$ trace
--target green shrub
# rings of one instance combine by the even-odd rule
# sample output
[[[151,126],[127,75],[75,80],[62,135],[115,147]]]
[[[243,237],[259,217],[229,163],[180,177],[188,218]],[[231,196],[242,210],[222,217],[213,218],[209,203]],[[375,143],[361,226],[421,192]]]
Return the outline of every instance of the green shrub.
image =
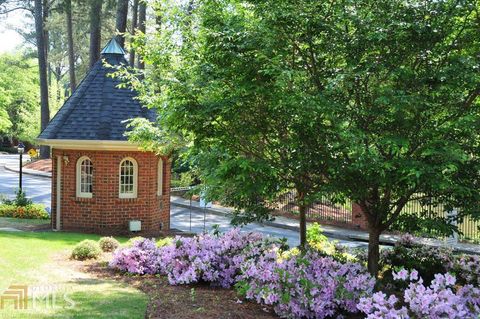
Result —
[[[118,248],[120,244],[115,238],[111,237],[102,237],[99,241],[99,245],[102,251],[105,252],[111,252]]]
[[[83,241],[77,244],[74,248],[70,257],[77,260],[96,259],[101,255],[101,250],[97,242],[92,240],[83,240]]]
[[[50,218],[44,206],[39,204],[32,204],[25,206],[20,206],[8,204],[0,204],[0,217],[8,217],[26,219],[48,219]]]
[[[434,279],[435,274],[448,272],[450,270],[447,267],[453,263],[453,251],[445,247],[439,247],[427,246],[419,243],[419,239],[407,234],[400,238],[392,249],[383,250],[381,254],[380,263],[383,270],[383,281],[392,283],[394,282],[392,272],[402,268],[409,270],[417,270],[424,281],[428,284]]]
[[[19,189],[15,191],[15,199],[11,200],[7,198],[2,199],[3,204],[24,207],[33,205],[33,203],[31,199],[27,198],[26,193],[26,192],[20,189]]]
[[[325,256],[329,256],[336,260],[341,262],[354,261],[355,257],[351,254],[347,253],[346,248],[340,245],[335,241],[331,241],[324,235],[321,226],[317,223],[315,223],[307,229],[307,242],[308,246]]]

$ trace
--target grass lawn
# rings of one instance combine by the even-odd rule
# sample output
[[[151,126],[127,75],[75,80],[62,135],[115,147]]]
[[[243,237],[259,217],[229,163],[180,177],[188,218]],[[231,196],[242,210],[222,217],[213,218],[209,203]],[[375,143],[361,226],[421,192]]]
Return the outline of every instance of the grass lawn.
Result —
[[[34,294],[38,297],[29,300],[27,310],[13,310],[13,302],[6,302],[4,309],[0,311],[0,318],[144,318],[147,305],[147,296],[139,290],[119,281],[111,280],[107,278],[101,279],[81,270],[85,263],[68,260],[69,253],[75,244],[84,239],[92,239],[97,240],[100,236],[93,235],[56,232],[0,232],[0,293],[4,292],[12,284],[29,286],[29,296]],[[0,227],[16,227],[22,224],[32,224],[26,221],[4,218],[0,218]]]

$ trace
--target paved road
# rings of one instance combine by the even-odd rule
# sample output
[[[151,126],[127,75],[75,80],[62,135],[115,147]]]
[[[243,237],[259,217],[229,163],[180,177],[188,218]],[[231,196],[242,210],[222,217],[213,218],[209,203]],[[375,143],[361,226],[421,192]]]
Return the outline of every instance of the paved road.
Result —
[[[198,210],[192,210],[190,215],[190,209],[172,205],[171,214],[171,227],[184,231],[191,231],[196,233],[200,233],[204,231],[204,225],[206,230],[211,230],[213,225],[219,224],[221,230],[225,231],[232,227],[229,217],[208,213],[204,216],[203,212]],[[49,208],[51,204],[51,182],[50,178],[34,176],[25,174],[23,180],[23,185],[28,197],[35,202],[44,204]],[[14,192],[18,187],[18,173],[8,171],[3,167],[7,164],[15,164],[19,162],[18,155],[0,155],[0,194],[11,198],[14,197]],[[279,238],[286,237],[291,247],[299,244],[299,234],[295,231],[260,225],[255,223],[244,226],[245,231],[255,231]],[[366,247],[366,243],[351,241],[345,241],[339,240],[340,243],[352,248],[361,247]]]
[[[26,192],[28,197],[32,199],[35,202],[44,204],[49,209],[51,205],[51,182],[50,178],[40,177],[24,174],[23,177],[23,188]],[[6,170],[4,166],[7,164],[15,164],[19,162],[18,155],[0,155],[0,195],[6,196],[10,198],[15,197],[14,192],[19,188],[19,174]]]
[[[191,209],[171,205],[171,227],[184,231],[190,231],[196,233],[200,233],[206,230],[211,230],[214,225],[219,225],[221,231],[225,231],[232,227],[230,224],[230,219],[225,216],[220,216],[216,214],[207,213],[205,214],[197,209]],[[254,231],[280,238],[285,237],[288,241],[289,245],[293,247],[299,245],[299,232],[292,230],[284,229],[252,223],[242,227],[246,231]],[[368,243],[354,241],[336,240],[341,244],[350,248],[368,247]]]

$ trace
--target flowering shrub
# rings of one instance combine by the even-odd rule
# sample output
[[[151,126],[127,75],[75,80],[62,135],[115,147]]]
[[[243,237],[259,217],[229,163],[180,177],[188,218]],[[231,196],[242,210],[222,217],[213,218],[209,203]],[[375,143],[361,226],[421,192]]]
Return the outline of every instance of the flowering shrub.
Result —
[[[48,219],[50,218],[44,206],[36,204],[32,204],[25,206],[7,205],[9,204],[0,204],[0,217],[9,217],[25,219]]]
[[[244,295],[248,299],[252,299],[258,302],[273,306],[276,313],[283,317],[316,318],[324,318],[344,313],[354,313],[359,311],[356,306],[362,296],[371,296],[374,285],[374,279],[369,275],[364,267],[356,263],[341,263],[330,257],[323,257],[319,252],[311,250],[306,253],[293,254],[284,259],[278,260],[275,251],[269,252],[257,260],[250,260],[242,266],[243,274],[236,287],[238,292]]]
[[[433,319],[448,318],[452,319],[469,318],[477,318],[480,314],[480,289],[476,288],[471,285],[467,285],[460,288],[456,285],[456,278],[449,274],[435,274],[434,278],[429,286],[424,285],[423,281],[416,270],[408,271],[403,268],[400,272],[393,272],[394,280],[410,282],[407,289],[403,292],[403,301],[392,295],[388,297],[382,292],[375,293],[372,297],[366,297],[361,299],[357,308],[366,314],[368,319],[381,318],[429,318]]]
[[[453,260],[453,250],[443,247],[433,247],[420,244],[418,239],[408,234],[401,237],[392,249],[388,250],[383,250],[381,256],[381,263],[385,270],[383,276],[385,281],[392,281],[392,273],[394,269],[404,268],[408,270],[416,269],[425,282],[429,283],[434,279],[434,275],[438,273],[445,273],[449,271],[448,266],[452,264]]]
[[[160,250],[158,249],[154,240],[147,239],[143,238],[144,239],[138,239],[133,242],[131,247],[126,247],[118,249],[115,251],[112,259],[109,264],[111,268],[130,273],[142,275],[147,274],[154,274],[159,273],[159,266]]]
[[[235,282],[236,278],[240,273],[240,267],[242,263],[256,255],[260,255],[271,246],[269,240],[264,240],[260,234],[254,233],[243,233],[238,229],[233,229],[222,235],[206,234],[197,236],[190,238],[177,237],[173,240],[173,244],[161,248],[160,268],[162,272],[168,276],[168,279],[171,285],[195,283],[203,281],[226,288],[232,286]]]
[[[354,255],[347,253],[346,249],[335,241],[331,241],[324,235],[320,225],[317,223],[315,223],[307,229],[307,240],[308,246],[325,256],[329,256],[338,261],[342,262],[351,261],[355,261]]]
[[[460,284],[471,284],[476,286],[480,286],[480,256],[476,255],[460,255],[455,258],[449,266],[449,271],[455,273]]]
[[[74,247],[71,254],[71,258],[74,259],[78,260],[95,259],[99,257],[101,253],[100,247],[99,247],[98,243],[92,240],[83,240]]]
[[[115,238],[111,237],[101,237],[99,241],[99,245],[103,252],[111,252],[118,248],[120,244]]]

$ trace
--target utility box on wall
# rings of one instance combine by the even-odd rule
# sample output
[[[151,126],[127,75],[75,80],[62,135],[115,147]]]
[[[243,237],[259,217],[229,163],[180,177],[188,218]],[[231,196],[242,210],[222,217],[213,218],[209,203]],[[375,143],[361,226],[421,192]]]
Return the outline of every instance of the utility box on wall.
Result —
[[[141,221],[137,220],[133,220],[129,221],[129,231],[133,232],[137,232],[141,231]]]

